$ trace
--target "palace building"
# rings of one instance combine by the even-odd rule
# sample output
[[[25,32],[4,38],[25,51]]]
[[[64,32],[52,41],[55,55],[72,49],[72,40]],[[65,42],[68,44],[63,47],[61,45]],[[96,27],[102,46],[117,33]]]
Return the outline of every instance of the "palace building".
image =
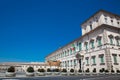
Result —
[[[120,70],[120,16],[103,10],[101,10],[97,12],[81,24],[82,34],[82,35],[80,38],[76,39],[73,41],[55,51],[46,56],[46,62],[51,61],[59,61],[61,62],[60,66],[62,70],[63,68],[67,69],[69,71],[71,68],[77,70],[81,69],[83,71],[90,70],[88,71],[93,72],[93,70],[96,70],[98,74],[100,70],[103,69],[111,71],[112,70],[117,71],[115,70]]]

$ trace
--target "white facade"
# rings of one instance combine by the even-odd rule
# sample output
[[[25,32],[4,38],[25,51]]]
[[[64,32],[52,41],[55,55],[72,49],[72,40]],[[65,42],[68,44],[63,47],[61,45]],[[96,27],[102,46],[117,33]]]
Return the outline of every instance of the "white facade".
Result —
[[[50,54],[46,57],[46,61],[53,60],[51,61],[55,61],[60,60],[61,62],[61,68],[67,68],[67,70],[70,70],[72,68],[76,70],[77,70],[80,68],[79,61],[76,57],[76,53],[77,54],[83,55],[83,58],[81,62],[81,69],[84,71],[88,69],[92,72],[94,68],[99,72],[99,70],[103,68],[109,70],[109,71],[113,69],[114,71],[119,70],[120,70],[120,16],[102,10],[96,13],[83,23],[82,24],[81,26],[82,30],[82,35],[81,37],[66,45],[61,48]]]

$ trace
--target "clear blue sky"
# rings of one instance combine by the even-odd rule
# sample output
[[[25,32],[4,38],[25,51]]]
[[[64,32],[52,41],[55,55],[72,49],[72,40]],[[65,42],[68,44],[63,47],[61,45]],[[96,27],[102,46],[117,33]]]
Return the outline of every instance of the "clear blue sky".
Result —
[[[118,14],[120,14],[120,0],[0,0],[0,62],[8,62],[12,61],[21,62],[29,62],[33,61],[36,62],[40,61],[44,61],[46,55],[47,55],[62,46],[68,43],[81,36],[81,33],[80,24],[97,11],[101,9],[109,11]]]

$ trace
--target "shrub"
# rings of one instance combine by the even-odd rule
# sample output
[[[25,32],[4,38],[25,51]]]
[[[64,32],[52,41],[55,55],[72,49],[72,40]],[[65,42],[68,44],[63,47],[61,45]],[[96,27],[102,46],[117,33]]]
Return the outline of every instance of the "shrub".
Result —
[[[101,69],[104,73],[105,69],[104,68]]]
[[[8,72],[15,72],[15,67],[14,66],[10,66],[7,71]]]
[[[49,69],[48,67],[47,72],[51,72],[50,67]]]
[[[74,71],[74,69],[72,69],[69,71],[73,73]]]
[[[67,72],[67,70],[65,69],[63,69],[62,72]]]
[[[120,70],[116,70],[117,73],[120,73]]]
[[[107,73],[110,71],[106,70],[104,71]]]
[[[34,71],[33,67],[28,67],[27,70],[27,72],[31,72],[30,73],[34,72]]]
[[[89,70],[89,67],[86,71],[87,73],[91,72]]]
[[[96,73],[96,68],[95,69],[94,67],[93,72]]]
[[[38,72],[45,72],[45,70],[43,69],[38,69]]]
[[[82,71],[83,70],[79,69],[78,72],[82,73]]]
[[[100,69],[99,72],[102,73],[103,71],[104,70]]]
[[[99,72],[102,72],[100,73],[105,72],[105,69],[104,68],[100,69]]]
[[[59,69],[54,69],[53,71],[55,72],[59,72]]]
[[[114,73],[115,72],[112,68],[111,72]]]

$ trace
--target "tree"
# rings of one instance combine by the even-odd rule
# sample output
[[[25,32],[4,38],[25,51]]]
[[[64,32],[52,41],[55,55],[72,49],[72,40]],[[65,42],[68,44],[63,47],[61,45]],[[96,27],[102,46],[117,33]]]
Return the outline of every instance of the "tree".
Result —
[[[54,69],[53,71],[55,72],[59,72],[59,69]]]
[[[30,73],[34,72],[34,71],[33,67],[28,67],[27,70],[27,72],[31,72]]]
[[[94,67],[93,72],[96,73],[96,68],[95,69]]]
[[[117,73],[120,73],[120,70],[116,70]]]
[[[88,67],[86,71],[88,74],[90,72]]]
[[[112,68],[111,72],[114,73],[115,72]]]
[[[82,70],[80,68],[78,72],[80,72],[81,74]]]
[[[63,69],[62,72],[67,72],[67,70],[65,69]]]
[[[8,72],[15,72],[15,67],[14,66],[10,66],[7,71]]]
[[[49,69],[48,67],[47,72],[51,72],[50,67]]]
[[[38,72],[45,72],[45,70],[43,69],[38,69]]]
[[[106,70],[104,71],[107,73],[110,71]]]
[[[74,69],[72,69],[69,71],[73,73],[74,71]]]

